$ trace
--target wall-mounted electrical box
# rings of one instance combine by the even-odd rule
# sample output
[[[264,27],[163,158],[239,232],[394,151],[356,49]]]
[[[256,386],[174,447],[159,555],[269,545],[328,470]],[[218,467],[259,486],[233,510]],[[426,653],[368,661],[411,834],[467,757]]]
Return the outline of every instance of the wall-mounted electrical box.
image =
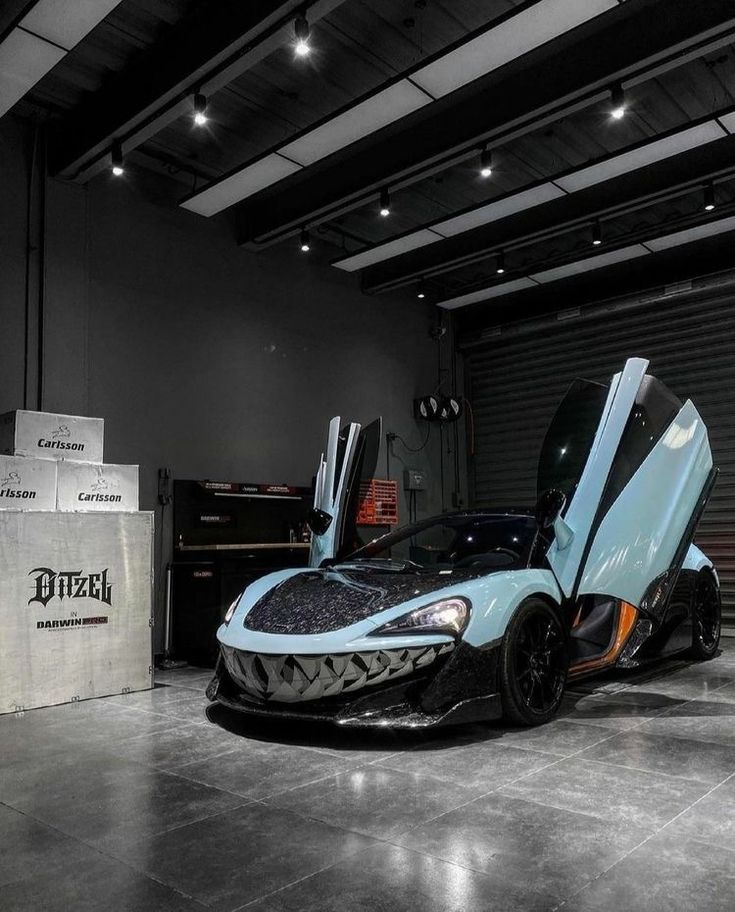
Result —
[[[427,484],[427,479],[425,471],[413,468],[406,468],[404,471],[404,489],[408,491],[422,491],[426,490]]]

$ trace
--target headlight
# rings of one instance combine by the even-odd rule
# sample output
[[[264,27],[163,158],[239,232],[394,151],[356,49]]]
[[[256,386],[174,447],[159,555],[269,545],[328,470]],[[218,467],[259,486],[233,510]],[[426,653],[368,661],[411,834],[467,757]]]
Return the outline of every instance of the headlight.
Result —
[[[369,635],[428,633],[445,633],[456,636],[463,631],[469,620],[471,606],[469,600],[459,597],[450,597],[415,610],[397,619],[386,624],[374,631]]]
[[[227,624],[231,621],[240,599],[239,595],[232,603],[229,607],[225,615],[224,619],[224,623]]]

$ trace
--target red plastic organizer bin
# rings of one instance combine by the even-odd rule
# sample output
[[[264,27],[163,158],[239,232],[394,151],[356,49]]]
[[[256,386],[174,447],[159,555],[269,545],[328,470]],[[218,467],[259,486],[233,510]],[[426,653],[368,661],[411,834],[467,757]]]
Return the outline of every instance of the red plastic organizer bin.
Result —
[[[370,481],[361,483],[357,522],[358,525],[392,525],[398,523],[398,485],[395,481],[376,479],[371,479]]]

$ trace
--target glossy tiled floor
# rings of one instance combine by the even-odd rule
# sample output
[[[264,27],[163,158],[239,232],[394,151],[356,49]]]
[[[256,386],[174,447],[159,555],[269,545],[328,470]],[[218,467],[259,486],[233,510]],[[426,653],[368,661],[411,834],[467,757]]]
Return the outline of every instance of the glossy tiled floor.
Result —
[[[714,662],[693,666],[674,661],[642,676],[592,682],[569,694],[563,718],[541,729],[520,731],[487,724],[412,737],[253,723],[213,707],[206,718],[203,691],[208,676],[195,668],[161,674],[155,691],[0,717],[0,910],[134,912],[248,908],[262,912],[300,912],[356,909],[429,912],[535,910],[685,912],[735,909],[735,644],[731,639]]]

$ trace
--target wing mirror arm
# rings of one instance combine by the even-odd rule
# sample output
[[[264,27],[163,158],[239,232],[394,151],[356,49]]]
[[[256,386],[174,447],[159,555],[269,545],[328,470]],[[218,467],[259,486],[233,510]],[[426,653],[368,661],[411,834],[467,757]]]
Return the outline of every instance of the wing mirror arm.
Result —
[[[563,492],[557,489],[548,489],[540,496],[536,506],[536,520],[541,529],[553,529],[555,539],[558,550],[565,550],[571,543],[574,537],[574,531],[565,521],[561,515],[566,505],[566,498]]]
[[[553,522],[553,526],[556,544],[559,551],[563,551],[570,545],[574,538],[574,532],[561,516],[557,515]]]

